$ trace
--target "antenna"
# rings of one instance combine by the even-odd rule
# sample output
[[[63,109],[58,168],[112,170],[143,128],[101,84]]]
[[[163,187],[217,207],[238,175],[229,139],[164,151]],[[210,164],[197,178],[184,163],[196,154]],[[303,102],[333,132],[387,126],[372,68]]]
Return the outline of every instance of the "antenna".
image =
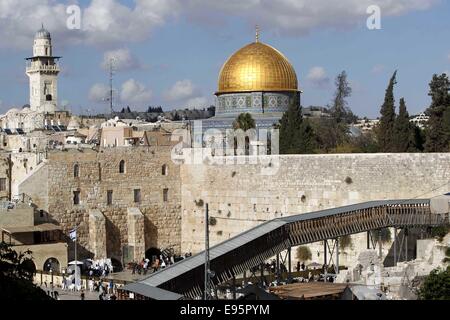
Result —
[[[115,65],[116,59],[113,57],[112,57],[109,62],[110,76],[110,98],[109,96],[110,104],[110,109],[111,115],[112,115],[114,111],[113,106],[113,95],[114,91],[113,86],[113,80],[115,72]]]

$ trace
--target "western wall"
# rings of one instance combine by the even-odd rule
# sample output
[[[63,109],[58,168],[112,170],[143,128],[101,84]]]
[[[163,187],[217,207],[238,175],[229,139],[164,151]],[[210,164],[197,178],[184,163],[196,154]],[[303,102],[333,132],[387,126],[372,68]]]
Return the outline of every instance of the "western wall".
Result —
[[[153,247],[161,249],[173,247],[176,253],[198,252],[204,249],[204,203],[208,203],[213,222],[210,227],[210,240],[213,245],[270,219],[373,200],[411,198],[427,198],[448,192],[450,177],[450,154],[355,154],[268,156],[262,158],[264,163],[250,164],[235,164],[245,157],[231,157],[224,165],[190,164],[177,165],[171,161],[171,147],[137,147],[79,151],[75,150],[50,152],[47,159],[36,168],[19,186],[19,191],[30,196],[35,204],[62,225],[66,233],[75,226],[79,224],[79,244],[97,258],[112,257],[121,261],[126,251],[133,251],[129,258],[142,257],[145,251]],[[350,249],[340,253],[342,263],[353,262],[358,252],[365,249],[365,235],[355,235]],[[314,260],[321,261],[322,244],[311,245]],[[74,194],[80,191],[80,204],[74,205]],[[140,190],[140,203],[135,203],[134,190]],[[125,172],[121,174],[119,168],[121,160],[125,160]],[[108,204],[107,191],[112,191],[112,204]],[[74,176],[74,166],[79,165],[79,177]],[[168,190],[167,200],[164,196],[164,190]],[[167,172],[162,171],[163,166],[167,166]]]
[[[197,252],[204,249],[204,210],[197,205],[203,202],[209,204],[209,212],[213,220],[210,227],[210,241],[211,245],[228,239],[267,220],[285,216],[304,213],[373,200],[413,198],[428,198],[449,192],[450,172],[450,153],[418,153],[416,154],[340,154],[318,155],[289,155],[264,159],[265,164],[224,164],[219,166],[211,165],[183,165],[181,169],[182,192],[182,228],[181,247],[183,252]],[[366,249],[366,234],[352,236],[352,246],[341,254],[340,260],[344,264],[354,262],[359,252]],[[322,263],[323,243],[311,246],[312,259]],[[264,169],[273,169],[273,174],[261,174]],[[387,254],[389,247],[383,248],[383,254]]]

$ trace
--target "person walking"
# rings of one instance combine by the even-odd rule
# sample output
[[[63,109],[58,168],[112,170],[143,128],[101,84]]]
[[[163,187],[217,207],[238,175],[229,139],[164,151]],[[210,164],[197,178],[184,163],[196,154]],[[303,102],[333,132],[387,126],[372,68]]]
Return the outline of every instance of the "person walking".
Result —
[[[300,270],[300,261],[297,262],[296,271],[299,272]]]
[[[85,294],[83,289],[81,292],[80,298],[82,299],[80,300],[85,300]]]

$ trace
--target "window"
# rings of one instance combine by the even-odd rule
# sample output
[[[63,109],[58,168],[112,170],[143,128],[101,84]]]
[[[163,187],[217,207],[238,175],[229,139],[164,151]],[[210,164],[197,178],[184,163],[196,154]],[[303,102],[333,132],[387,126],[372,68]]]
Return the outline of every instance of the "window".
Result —
[[[168,197],[169,189],[164,189],[163,192],[163,200],[164,202],[168,202]]]
[[[162,167],[162,174],[163,176],[167,176],[168,174],[168,167],[165,163]]]
[[[0,191],[6,191],[6,178],[0,178]]]
[[[139,189],[135,189],[134,192],[134,203],[140,203],[141,201],[141,190]]]
[[[73,204],[75,205],[79,205],[80,203],[80,191],[73,191]]]
[[[80,169],[78,164],[75,164],[74,167],[74,177],[77,178],[80,176]]]
[[[107,193],[107,205],[112,205],[113,199],[113,192],[112,190],[108,190]]]
[[[123,160],[122,160],[119,165],[119,173],[123,173],[121,174],[125,173],[125,169],[126,169],[125,165],[125,161]]]

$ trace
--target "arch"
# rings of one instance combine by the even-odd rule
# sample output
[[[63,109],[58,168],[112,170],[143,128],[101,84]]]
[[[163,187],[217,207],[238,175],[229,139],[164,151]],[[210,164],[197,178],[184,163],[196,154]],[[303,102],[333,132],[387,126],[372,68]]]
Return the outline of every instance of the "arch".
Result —
[[[123,270],[123,267],[121,262],[117,259],[115,258],[111,258],[111,263],[113,268],[113,272],[115,273],[124,271]]]
[[[50,270],[54,272],[60,272],[60,264],[57,258],[51,257],[53,258],[48,258],[45,262],[43,266],[43,270],[47,272],[51,271]]]
[[[146,258],[151,260],[152,262],[154,258],[154,257],[159,258],[161,254],[161,250],[157,248],[153,247],[152,247],[147,250],[146,249],[145,256]]]
[[[125,173],[126,169],[126,164],[124,160],[121,160],[119,164],[119,173],[123,173],[121,174]]]
[[[168,165],[166,164],[165,163],[162,167],[162,175],[164,176],[168,176]]]
[[[74,176],[75,178],[79,178],[80,174],[80,168],[79,164],[75,164],[74,167]]]

